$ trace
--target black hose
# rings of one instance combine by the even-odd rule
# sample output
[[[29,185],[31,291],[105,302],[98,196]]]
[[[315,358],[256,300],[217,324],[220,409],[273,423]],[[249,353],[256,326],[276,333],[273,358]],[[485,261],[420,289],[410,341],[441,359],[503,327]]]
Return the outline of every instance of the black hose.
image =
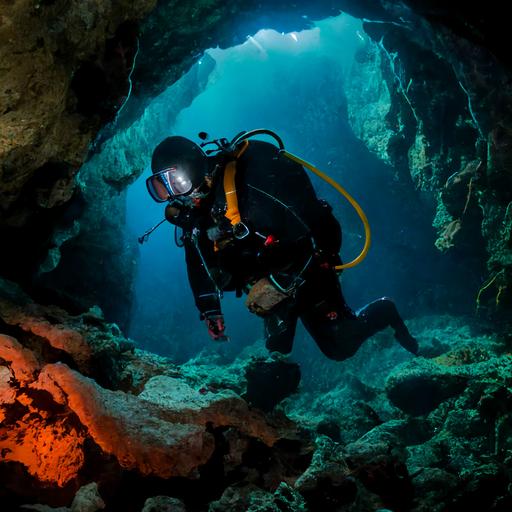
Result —
[[[179,226],[175,225],[174,236],[174,240],[177,247],[180,248],[184,247],[184,244],[183,235],[180,237],[178,237],[178,227]]]
[[[237,136],[231,141],[231,146],[234,147],[242,141],[247,139],[256,135],[263,134],[269,135],[274,138],[277,142],[280,150],[284,150],[284,144],[282,140],[276,133],[271,130],[267,129],[255,129]]]

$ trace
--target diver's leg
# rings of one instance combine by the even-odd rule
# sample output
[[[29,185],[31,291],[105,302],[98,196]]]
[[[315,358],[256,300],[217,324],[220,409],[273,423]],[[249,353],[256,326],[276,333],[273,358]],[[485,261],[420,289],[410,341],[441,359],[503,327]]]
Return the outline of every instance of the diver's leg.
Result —
[[[271,352],[277,351],[283,354],[289,354],[292,350],[298,317],[295,306],[294,301],[288,300],[279,305],[270,315],[264,317],[264,330],[265,334],[266,348]]]
[[[395,329],[395,337],[404,348],[417,355],[418,348],[417,341],[410,334],[399,314],[393,301],[387,298],[377,300],[369,304],[354,314],[346,304],[344,300],[338,278],[332,273],[315,271],[313,275],[314,279],[306,283],[301,291],[302,304],[300,317],[305,327],[325,355],[333,360],[344,360],[354,355],[365,340],[380,331],[389,326]]]
[[[390,298],[384,297],[374,301],[360,309],[357,313],[358,321],[362,323],[366,338],[388,327],[393,328],[395,332],[394,336],[403,347],[410,352],[417,355],[418,351],[418,342],[410,333],[399,313],[394,302]]]
[[[367,337],[364,335],[362,327],[356,317],[350,318],[346,318],[334,317],[333,311],[330,317],[320,316],[314,312],[309,312],[301,315],[301,320],[304,326],[324,355],[331,359],[338,361],[344,360],[353,356]]]
[[[328,358],[340,361],[348,358],[355,354],[363,340],[359,332],[360,328],[355,313],[349,308],[344,299],[338,277],[332,269],[325,269],[317,267],[311,267],[308,272],[305,283],[299,290],[298,298],[300,318],[305,327],[320,349]]]

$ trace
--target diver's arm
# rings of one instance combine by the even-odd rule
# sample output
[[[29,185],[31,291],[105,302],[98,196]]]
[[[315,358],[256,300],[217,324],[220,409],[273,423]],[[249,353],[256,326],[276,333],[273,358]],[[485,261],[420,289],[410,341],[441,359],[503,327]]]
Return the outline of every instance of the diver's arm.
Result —
[[[186,238],[184,242],[188,277],[189,281],[194,297],[196,306],[200,313],[201,320],[212,315],[222,315],[219,295],[218,291],[214,283],[210,277],[200,256],[193,242],[190,238]]]
[[[191,238],[187,237],[184,242],[188,276],[190,285],[193,293],[196,306],[200,313],[200,319],[205,320],[210,337],[214,340],[219,341],[223,341],[229,339],[224,335],[225,327],[221,307],[219,291],[209,274],[199,252]]]

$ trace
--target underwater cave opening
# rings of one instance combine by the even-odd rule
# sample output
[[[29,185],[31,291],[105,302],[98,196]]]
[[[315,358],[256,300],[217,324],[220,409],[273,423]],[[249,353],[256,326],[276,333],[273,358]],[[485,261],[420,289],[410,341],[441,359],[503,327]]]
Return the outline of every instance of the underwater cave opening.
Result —
[[[243,44],[226,49],[211,49],[205,52],[187,74],[151,102],[140,119],[111,146],[111,152],[123,149],[126,163],[144,164],[145,172],[128,189],[126,197],[126,238],[132,241],[163,218],[163,206],[152,202],[145,187],[152,149],[167,135],[182,135],[200,143],[198,133],[205,130],[211,138],[232,137],[238,132],[262,127],[272,129],[281,136],[289,150],[312,162],[346,187],[360,203],[370,219],[374,243],[364,264],[344,272],[342,282],[347,301],[355,309],[380,296],[391,295],[407,317],[444,311],[443,301],[457,310],[457,301],[450,299],[448,276],[454,282],[461,278],[455,260],[444,257],[434,248],[435,235],[431,223],[434,207],[432,198],[415,190],[410,179],[400,178],[355,136],[351,124],[349,106],[354,89],[373,91],[357,72],[360,54],[364,54],[373,43],[364,33],[361,20],[343,14],[316,23],[312,29],[299,32],[281,33],[266,28],[248,36]],[[165,224],[152,234],[150,240],[140,248],[133,305],[128,334],[144,348],[182,362],[197,354],[203,349],[218,351],[229,359],[263,336],[261,320],[247,313],[243,302],[227,293],[222,302],[231,343],[213,348],[196,311],[188,282],[183,252],[174,243],[173,225]],[[364,241],[362,225],[349,204],[318,178],[311,177],[318,195],[329,201],[342,224],[344,237],[342,256],[346,262],[357,254]],[[301,329],[294,350],[296,357],[307,358],[321,354]],[[374,108],[390,108],[384,94]],[[373,79],[384,82],[380,70],[376,68]]]

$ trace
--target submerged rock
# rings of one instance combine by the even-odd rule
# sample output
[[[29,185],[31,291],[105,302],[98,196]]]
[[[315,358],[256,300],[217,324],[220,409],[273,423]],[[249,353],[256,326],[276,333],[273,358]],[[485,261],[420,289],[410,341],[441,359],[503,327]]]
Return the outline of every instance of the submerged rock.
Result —
[[[263,490],[254,485],[236,486],[227,488],[220,499],[211,503],[208,512],[306,512],[308,509],[301,495],[283,481],[273,493]]]
[[[86,475],[96,475],[102,497],[91,490],[85,506],[112,506],[121,494],[130,494],[128,511],[140,512],[147,498],[168,493],[183,498],[184,506],[191,509],[272,511],[405,510],[444,510],[435,500],[465,506],[472,500],[486,507],[493,501],[506,504],[509,475],[503,468],[510,450],[512,402],[510,389],[511,361],[502,341],[487,335],[475,335],[455,322],[425,320],[424,340],[428,325],[438,343],[431,359],[411,359],[393,344],[377,361],[368,360],[373,350],[335,368],[329,378],[336,379],[324,394],[312,389],[293,394],[270,415],[252,408],[241,396],[248,387],[249,368],[261,382],[269,368],[277,378],[280,369],[295,371],[289,364],[256,356],[251,350],[233,362],[214,356],[178,367],[165,358],[130,348],[130,344],[96,311],[74,317],[58,309],[33,305],[21,307],[10,303],[0,311],[13,321],[8,335],[0,334],[0,451],[4,468],[17,468],[11,474],[1,471],[10,496],[26,495],[34,502],[72,508],[74,489],[90,483]],[[46,338],[75,332],[90,347],[89,358],[75,360],[74,343],[56,350]],[[153,507],[183,507],[165,496],[145,505]],[[92,376],[102,379],[110,367],[109,388],[99,384]],[[427,404],[417,405],[419,392],[425,394],[433,392]],[[317,438],[314,454],[309,435],[328,433]],[[55,489],[49,498],[41,494],[48,488]],[[99,370],[92,365],[99,358],[104,361]],[[295,423],[283,415],[290,410]]]
[[[323,435],[316,439],[316,449],[310,466],[296,482],[295,487],[304,497],[310,510],[334,511],[355,501],[357,493],[357,484],[347,463],[345,454],[341,446]]]
[[[39,504],[22,506],[22,510],[34,510],[40,512],[96,512],[105,509],[105,504],[98,491],[98,486],[95,481],[80,488],[74,498],[70,507],[63,507],[55,508]]]
[[[423,359],[416,359],[404,367],[399,368],[388,378],[386,389],[388,396],[392,403],[409,414],[416,415],[426,414],[434,409],[443,401],[451,397],[459,395],[466,388],[469,376],[464,370],[444,367],[437,365],[431,361]]]
[[[157,404],[165,408],[167,417],[174,413],[181,421],[206,425],[210,422],[214,427],[223,426],[235,427],[246,434],[260,439],[267,444],[272,445],[279,437],[275,429],[269,426],[263,415],[250,410],[246,402],[230,390],[221,390],[213,392],[204,389],[196,390],[181,380],[160,375],[149,380],[139,398],[149,402]]]
[[[180,500],[166,496],[155,496],[157,497],[148,498],[144,504],[144,506],[141,512],[186,512],[184,504]]]
[[[158,407],[129,394],[107,390],[100,387],[91,379],[84,377],[62,364],[52,364],[44,367],[37,381],[33,384],[33,388],[49,392],[57,403],[68,406],[77,416],[89,435],[105,453],[114,455],[123,469],[137,469],[142,475],[155,475],[165,478],[173,476],[191,476],[198,466],[205,463],[213,453],[214,443],[212,436],[199,426],[188,423],[185,417],[173,416],[172,409],[167,416],[164,408]]]
[[[247,381],[247,388],[245,396],[249,403],[264,411],[270,411],[285,398],[296,392],[300,382],[301,374],[299,365],[282,358],[274,359],[270,358],[266,360],[255,359],[247,365],[245,374]]]

